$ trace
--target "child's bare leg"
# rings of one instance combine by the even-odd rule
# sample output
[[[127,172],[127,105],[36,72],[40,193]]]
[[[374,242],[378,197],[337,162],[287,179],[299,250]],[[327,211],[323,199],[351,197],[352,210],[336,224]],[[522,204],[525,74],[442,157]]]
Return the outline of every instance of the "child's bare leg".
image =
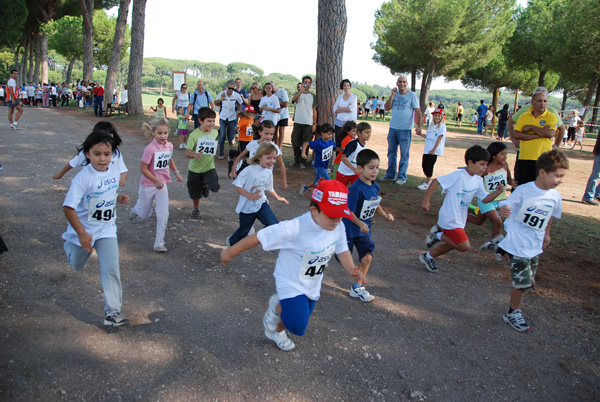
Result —
[[[456,244],[444,233],[441,240],[445,242],[433,250],[429,253],[432,258],[435,258],[439,256],[447,253],[452,250],[456,250],[462,252],[468,251],[470,248],[470,242],[471,241],[467,240],[461,243]]]
[[[365,278],[370,267],[370,262],[371,264],[373,256],[369,253],[367,253],[360,262],[358,266],[358,270],[363,273],[363,274]],[[356,282],[362,285],[363,284],[362,280],[361,282]]]
[[[495,209],[484,214],[490,221],[493,225],[492,233],[492,237],[494,237],[502,233],[502,221]]]
[[[193,199],[192,202],[193,200],[193,208],[195,209],[199,209],[199,201],[201,200],[197,199]]]
[[[280,332],[286,329],[282,321],[280,320],[276,331],[279,332]],[[281,306],[279,302],[276,307],[276,310],[279,317],[281,317]]]
[[[480,214],[480,213],[474,216],[470,214],[467,214],[467,222],[475,225],[479,226],[483,224],[487,218],[487,214]]]
[[[512,288],[511,292],[510,301],[510,308],[514,310],[516,310],[520,309],[521,302],[525,292],[524,290],[520,290],[518,289]]]

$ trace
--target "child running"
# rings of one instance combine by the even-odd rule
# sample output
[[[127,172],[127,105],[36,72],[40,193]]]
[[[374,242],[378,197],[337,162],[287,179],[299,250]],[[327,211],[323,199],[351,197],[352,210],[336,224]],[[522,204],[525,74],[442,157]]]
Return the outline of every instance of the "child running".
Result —
[[[148,113],[153,112],[157,113],[155,117],[162,117],[167,118],[167,111],[165,107],[164,106],[164,102],[163,98],[158,98],[156,108],[155,108],[151,106]]]
[[[233,183],[236,190],[240,195],[236,210],[239,215],[240,226],[226,241],[228,247],[233,246],[248,235],[256,219],[257,219],[266,227],[279,223],[268,203],[265,193],[266,190],[273,195],[277,201],[284,202],[287,206],[290,203],[284,198],[279,196],[273,189],[273,176],[271,168],[275,163],[277,155],[277,148],[274,143],[264,142],[259,147],[255,155],[249,161],[249,166],[243,170]]]
[[[234,165],[234,161],[246,148],[249,143],[254,139],[252,127],[254,123],[255,113],[255,108],[251,105],[247,105],[244,110],[241,110],[237,113],[238,121],[237,127],[238,131],[238,150],[231,149],[229,150],[228,161],[228,177],[231,177],[231,172]],[[240,166],[237,170],[241,171]]]
[[[265,251],[280,250],[274,272],[277,293],[271,296],[267,310],[264,315],[263,322],[265,336],[274,341],[281,350],[290,351],[295,348],[294,342],[288,338],[285,329],[297,336],[304,335],[311,315],[320,294],[324,270],[332,256],[336,254],[343,266],[356,282],[363,282],[364,276],[354,264],[346,240],[344,226],[340,224],[342,218],[352,216],[347,205],[348,192],[347,187],[335,180],[322,180],[313,190],[311,200],[310,211],[294,219],[273,225],[245,238],[233,246],[222,251],[221,260],[225,265],[242,252],[256,246],[260,243]]]
[[[315,151],[315,158],[313,165],[316,175],[314,182],[308,185],[301,184],[300,189],[300,195],[302,195],[317,184],[320,179],[329,180],[328,166],[335,147],[335,141],[332,139],[334,131],[333,127],[327,123],[317,127],[316,131],[319,138],[313,141],[305,142],[302,147],[302,157],[304,160],[308,159],[307,154],[307,148],[309,147]]]
[[[258,136],[259,140],[253,140],[247,144],[246,149],[237,156],[233,163],[229,176],[235,179],[238,173],[244,169],[247,165],[242,164],[238,167],[240,163],[246,155],[250,158],[253,157],[262,143],[267,142],[272,143],[275,129],[273,122],[269,120],[266,120],[260,123],[252,125],[252,130],[255,137]],[[280,148],[275,144],[277,151],[277,163],[279,164],[281,172],[282,190],[286,191],[287,185],[286,170]],[[270,170],[273,170],[273,166],[271,166]]]
[[[210,190],[215,193],[219,191],[220,187],[214,161],[218,146],[218,131],[214,129],[216,117],[216,112],[208,107],[203,107],[198,110],[198,118],[201,125],[190,134],[187,142],[185,156],[189,159],[187,185],[189,195],[193,203],[193,208],[190,219],[195,220],[200,220],[199,202],[202,197],[207,198]]]
[[[481,176],[485,171],[489,157],[488,151],[480,146],[475,145],[466,150],[465,157],[467,167],[433,180],[430,185],[420,206],[427,212],[430,208],[430,200],[439,183],[442,187],[442,194],[447,194],[439,211],[438,223],[432,227],[429,234],[426,238],[426,248],[431,248],[436,242],[440,241],[444,243],[430,252],[420,255],[419,259],[430,272],[438,272],[434,259],[453,250],[464,252],[470,249],[470,243],[464,228],[467,221],[468,208],[474,196],[481,198],[484,203],[490,202],[504,191],[504,187],[501,183],[494,192],[488,194],[485,190]]]
[[[538,266],[538,259],[550,242],[550,229],[553,218],[561,219],[562,201],[560,193],[555,189],[561,182],[569,167],[568,161],[564,153],[558,150],[552,150],[544,153],[539,157],[536,163],[537,176],[535,181],[518,186],[506,200],[500,203],[500,215],[506,219],[504,223],[507,235],[498,245],[498,254],[508,254],[512,281],[512,288],[510,298],[510,305],[503,317],[504,321],[518,331],[529,331],[530,327],[523,318],[520,308],[522,300],[526,290],[535,289],[535,276]]]
[[[575,133],[575,137],[572,148],[570,149],[574,149],[575,145],[579,144],[580,146],[580,150],[583,150],[583,141],[586,137],[585,135],[585,131],[584,122],[579,120],[577,129]]]
[[[365,122],[360,122],[357,127],[357,138],[349,142],[344,149],[341,158],[341,162],[336,174],[336,179],[345,185],[348,186],[354,183],[359,177],[359,173],[356,166],[356,158],[359,152],[366,148],[366,142],[370,139],[371,133],[371,126]]]
[[[330,178],[334,179],[340,164],[343,151],[349,142],[356,138],[357,134],[357,126],[355,122],[350,121],[345,123],[339,133],[340,139],[341,137],[340,147],[336,147],[336,156],[334,160],[334,164],[332,173],[330,176]]]
[[[101,130],[94,130],[83,143],[82,150],[88,162],[80,172],[72,179],[70,187],[63,204],[63,210],[68,222],[68,229],[62,236],[68,262],[77,271],[83,269],[92,253],[92,249],[96,250],[100,267],[101,283],[104,292],[105,316],[104,325],[111,326],[129,325],[129,320],[121,314],[122,304],[122,288],[120,276],[119,253],[116,224],[116,203],[129,204],[129,196],[117,194],[120,171],[110,164],[111,157],[117,150],[114,137]]]
[[[120,171],[119,187],[125,186],[128,170],[125,164],[121,153],[117,148],[122,144],[122,140],[118,134],[115,126],[111,123],[107,121],[101,121],[94,126],[93,131],[105,131],[113,138],[114,150],[110,160],[111,167]],[[65,173],[78,166],[84,166],[89,164],[89,160],[85,155],[83,149],[80,149],[77,155],[66,164],[60,171],[53,175],[53,179],[61,179]]]
[[[173,150],[173,144],[167,141],[170,129],[168,120],[164,118],[156,118],[149,124],[145,122],[142,126],[147,138],[153,138],[152,142],[145,148],[142,156],[140,169],[142,174],[138,191],[138,201],[130,213],[130,221],[137,216],[143,219],[147,219],[151,217],[153,200],[155,204],[155,210],[157,222],[155,239],[153,249],[158,252],[167,252],[164,239],[169,213],[169,203],[167,185],[171,180],[169,169],[175,173],[178,183],[183,180],[172,158]]]
[[[444,146],[445,148],[446,128],[443,117],[444,117],[444,111],[438,107],[432,113],[433,122],[429,125],[425,135],[419,134],[421,137],[425,138],[424,151],[422,162],[422,168],[426,177],[425,182],[417,186],[417,188],[424,191],[428,189],[432,179],[434,166],[438,156],[443,156]]]
[[[188,134],[188,117],[185,112],[183,107],[179,107],[177,110],[177,133],[180,140],[179,149],[186,149],[186,146]]]
[[[376,181],[379,170],[379,157],[375,151],[368,149],[363,149],[356,158],[357,169],[361,176],[349,187],[348,207],[352,213],[352,218],[343,218],[348,245],[350,252],[356,247],[359,257],[359,270],[365,278],[372,261],[375,244],[371,238],[371,230],[372,218],[376,213],[389,221],[394,221],[393,215],[386,213],[380,205],[381,199],[379,192],[380,186]],[[350,288],[349,295],[366,302],[370,302],[375,298],[365,288],[362,281],[355,281]]]
[[[488,193],[493,193],[501,184],[505,187],[508,185],[515,186],[507,163],[508,150],[506,145],[501,142],[493,142],[487,147],[490,157],[486,171],[483,176],[483,181],[485,189]],[[494,251],[497,245],[504,237],[502,234],[502,221],[497,211],[499,202],[506,199],[506,189],[501,194],[492,201],[488,203],[484,203],[479,198],[477,201],[479,212],[475,217],[468,215],[466,220],[470,223],[477,225],[482,225],[487,218],[493,225],[491,239],[487,241],[480,246],[480,251]]]

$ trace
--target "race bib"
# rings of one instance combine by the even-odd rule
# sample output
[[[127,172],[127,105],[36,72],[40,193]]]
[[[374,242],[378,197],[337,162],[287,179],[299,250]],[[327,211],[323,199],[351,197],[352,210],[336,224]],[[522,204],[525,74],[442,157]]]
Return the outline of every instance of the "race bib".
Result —
[[[553,210],[553,206],[535,204],[535,199],[531,201],[527,201],[523,204],[518,213],[516,219],[520,224],[540,231],[544,231],[548,225],[552,215]]]
[[[218,142],[216,140],[200,139],[199,139],[197,143],[196,149],[196,153],[201,153],[209,155],[216,155],[217,151]]]
[[[333,146],[330,146],[322,150],[322,161],[327,161],[332,157],[333,151]]]
[[[507,183],[507,173],[503,168],[501,171],[489,174],[484,176],[485,187],[488,193],[494,192],[501,184],[506,187]]]
[[[251,125],[249,125],[246,130],[246,136],[248,137],[252,137],[253,135],[253,130]]]
[[[154,157],[154,170],[167,169],[168,169],[170,162],[171,156],[171,152],[165,151],[161,151],[159,152],[155,152]]]
[[[373,200],[369,201],[365,200],[362,207],[359,218],[361,220],[367,220],[373,217],[379,205],[382,198],[380,197],[379,197],[375,200]]]
[[[112,199],[108,199],[99,197],[91,197],[90,200],[88,216],[88,221],[94,222],[98,222],[107,223],[111,221],[116,218],[116,212],[117,196],[115,195]]]
[[[299,276],[300,280],[304,280],[319,279],[323,273],[326,266],[334,253],[335,244],[333,244],[325,250],[317,253],[308,253],[303,255],[300,265]]]

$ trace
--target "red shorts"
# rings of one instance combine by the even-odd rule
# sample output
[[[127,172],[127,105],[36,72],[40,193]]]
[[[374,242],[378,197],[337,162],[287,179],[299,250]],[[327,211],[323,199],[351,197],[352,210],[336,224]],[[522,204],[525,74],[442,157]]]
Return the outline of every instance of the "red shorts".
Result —
[[[345,185],[348,186],[352,185],[360,176],[361,175],[347,175],[341,174],[338,170],[336,173],[336,180],[339,181]]]
[[[458,229],[445,230],[447,229],[442,229],[445,235],[446,234],[450,239],[450,240],[456,244],[459,244],[469,240],[465,230],[461,228],[456,228]]]

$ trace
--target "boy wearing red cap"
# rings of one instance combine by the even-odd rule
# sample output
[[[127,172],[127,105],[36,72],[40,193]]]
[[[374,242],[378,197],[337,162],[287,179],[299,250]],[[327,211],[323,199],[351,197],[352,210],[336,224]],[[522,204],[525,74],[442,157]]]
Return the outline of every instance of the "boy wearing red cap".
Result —
[[[304,335],[312,312],[319,297],[324,270],[332,256],[336,254],[344,267],[356,282],[362,282],[364,277],[354,263],[347,244],[344,226],[340,224],[343,217],[352,217],[347,205],[348,188],[336,180],[322,180],[312,191],[310,211],[292,220],[281,222],[263,229],[256,233],[245,238],[231,247],[222,251],[221,262],[228,263],[238,254],[259,244],[267,251],[280,250],[274,272],[277,293],[271,296],[268,308],[263,317],[265,336],[274,341],[280,349],[291,352],[296,346],[288,337],[285,330],[299,336]]]

